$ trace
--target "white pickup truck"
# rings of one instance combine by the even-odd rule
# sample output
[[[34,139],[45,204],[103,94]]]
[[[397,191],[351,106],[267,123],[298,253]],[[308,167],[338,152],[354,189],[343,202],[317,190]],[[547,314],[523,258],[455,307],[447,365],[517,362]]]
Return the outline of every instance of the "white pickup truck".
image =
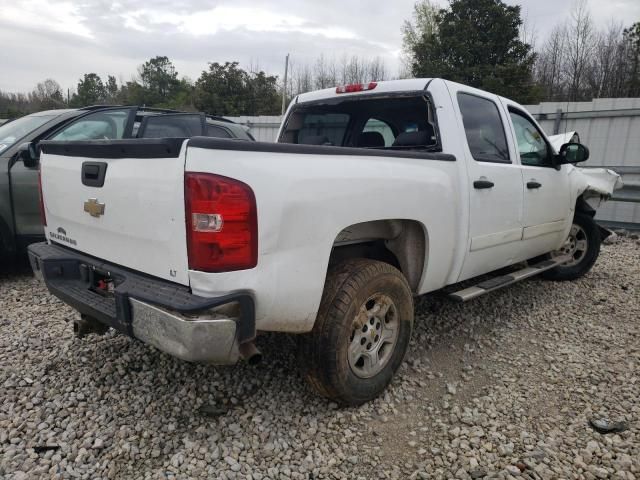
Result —
[[[451,294],[461,302],[536,274],[559,280],[579,278],[591,269],[599,253],[602,230],[595,224],[592,203],[610,195],[620,180],[613,171],[577,169],[572,164],[587,159],[589,150],[579,144],[566,144],[556,153],[537,124],[521,105],[489,93],[439,79],[414,79],[344,86],[300,95],[291,103],[275,144],[199,137],[75,142],[43,142],[40,168],[43,218],[48,241],[30,247],[31,266],[53,294],[80,311],[76,333],[102,332],[109,326],[184,360],[222,364],[261,357],[254,342],[259,331],[299,333],[299,358],[305,376],[319,393],[344,404],[359,404],[375,397],[385,388],[404,358],[413,325],[413,297],[482,275]]]

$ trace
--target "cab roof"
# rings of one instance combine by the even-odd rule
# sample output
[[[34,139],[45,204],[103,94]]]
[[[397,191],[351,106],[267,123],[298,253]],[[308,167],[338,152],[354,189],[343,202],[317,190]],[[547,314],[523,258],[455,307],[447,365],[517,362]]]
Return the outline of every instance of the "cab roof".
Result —
[[[300,94],[297,98],[297,104],[335,98],[352,97],[354,96],[378,93],[395,92],[407,92],[424,90],[427,85],[432,79],[430,78],[421,78],[417,79],[411,79],[395,80],[375,82],[377,85],[371,90],[353,93],[336,93],[336,87]]]

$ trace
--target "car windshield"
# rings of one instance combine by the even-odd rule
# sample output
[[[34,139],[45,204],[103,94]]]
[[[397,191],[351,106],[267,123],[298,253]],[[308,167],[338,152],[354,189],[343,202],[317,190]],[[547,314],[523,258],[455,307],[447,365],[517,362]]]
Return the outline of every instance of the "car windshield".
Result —
[[[20,118],[0,126],[0,153],[12,146],[18,141],[50,120],[57,116],[53,114],[51,115],[31,115]]]

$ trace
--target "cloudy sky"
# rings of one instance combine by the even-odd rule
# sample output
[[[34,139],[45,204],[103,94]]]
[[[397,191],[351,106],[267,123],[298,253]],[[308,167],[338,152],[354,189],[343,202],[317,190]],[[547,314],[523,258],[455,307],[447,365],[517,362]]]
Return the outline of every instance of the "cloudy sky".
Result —
[[[196,79],[209,61],[240,61],[244,67],[257,66],[273,74],[282,75],[285,54],[289,52],[295,64],[310,63],[322,53],[327,57],[339,57],[345,53],[370,57],[381,56],[385,60],[392,76],[398,73],[402,21],[411,16],[414,0],[187,0],[180,2],[168,0],[0,0],[0,91],[29,91],[38,82],[48,77],[56,79],[65,89],[74,86],[83,73],[95,72],[102,76],[113,74],[120,80],[129,80],[140,63],[153,56],[166,55],[173,60],[180,74]],[[506,0],[511,4],[521,4],[528,23],[534,27],[539,44],[552,27],[567,17],[573,0]],[[589,7],[597,24],[603,27],[610,21],[628,23],[640,20],[640,0],[589,0]],[[438,4],[445,5],[447,0],[436,0]]]

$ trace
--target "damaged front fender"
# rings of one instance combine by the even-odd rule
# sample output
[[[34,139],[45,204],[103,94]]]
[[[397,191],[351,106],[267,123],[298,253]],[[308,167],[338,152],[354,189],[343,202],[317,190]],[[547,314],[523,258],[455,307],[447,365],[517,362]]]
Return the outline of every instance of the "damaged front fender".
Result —
[[[610,169],[602,168],[581,168],[571,166],[569,173],[572,189],[575,194],[576,199],[582,196],[593,208],[597,208],[601,200],[606,200],[610,198],[614,191],[623,187],[623,183],[620,175]],[[591,200],[597,200],[594,205]]]
[[[576,201],[576,209],[584,212],[594,217],[596,209],[600,206],[601,202],[608,200],[612,196],[614,191],[623,187],[623,183],[620,175],[610,169],[602,168],[581,168],[572,166],[569,172],[569,176]],[[602,241],[613,233],[606,228],[598,225]]]

